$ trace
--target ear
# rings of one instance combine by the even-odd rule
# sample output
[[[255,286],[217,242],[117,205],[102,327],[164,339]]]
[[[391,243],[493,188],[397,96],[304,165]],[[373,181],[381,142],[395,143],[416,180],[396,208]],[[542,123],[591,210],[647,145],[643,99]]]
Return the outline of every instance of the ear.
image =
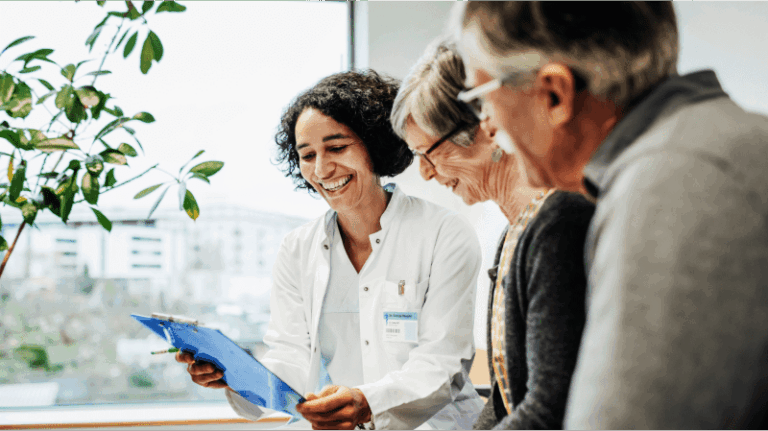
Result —
[[[575,79],[572,73],[568,67],[559,63],[550,63],[541,68],[537,75],[537,82],[546,98],[547,107],[546,107],[548,119],[552,127],[560,127],[571,121],[574,113],[574,102],[576,97],[575,84]]]
[[[498,129],[498,127],[490,121],[490,117],[486,116],[480,123],[480,129],[478,133],[484,133],[487,137],[492,138],[494,137]]]

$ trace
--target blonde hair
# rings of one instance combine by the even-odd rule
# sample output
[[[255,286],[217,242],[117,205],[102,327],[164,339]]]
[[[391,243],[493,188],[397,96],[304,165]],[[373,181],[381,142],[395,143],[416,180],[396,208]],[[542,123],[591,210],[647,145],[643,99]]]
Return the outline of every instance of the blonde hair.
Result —
[[[466,124],[467,128],[459,132],[450,139],[452,143],[465,147],[472,144],[479,120],[470,112],[460,106],[456,99],[457,94],[464,89],[465,74],[463,62],[454,43],[447,37],[441,37],[431,43],[403,81],[395,101],[390,119],[395,133],[405,140],[405,131],[410,118],[424,131],[432,136],[444,136],[460,124]]]

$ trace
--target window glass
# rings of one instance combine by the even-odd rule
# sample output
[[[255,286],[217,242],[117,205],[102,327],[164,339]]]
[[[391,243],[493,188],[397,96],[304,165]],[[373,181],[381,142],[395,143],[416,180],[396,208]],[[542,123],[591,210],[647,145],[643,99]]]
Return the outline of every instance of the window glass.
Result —
[[[207,151],[199,160],[221,160],[226,165],[207,185],[201,181],[188,185],[198,200],[201,215],[195,223],[179,210],[178,197],[170,191],[151,218],[146,217],[159,192],[137,201],[132,198],[139,190],[172,179],[158,170],[99,198],[99,208],[114,223],[111,233],[103,230],[88,207],[73,210],[67,225],[46,212],[38,215],[35,228],[24,229],[0,281],[0,407],[224,399],[223,391],[208,390],[192,384],[182,365],[176,363],[171,355],[150,355],[151,351],[166,349],[169,345],[129,317],[133,313],[146,315],[159,312],[191,316],[223,332],[257,356],[265,348],[261,341],[268,321],[271,268],[282,239],[290,230],[322,214],[328,205],[304,191],[294,191],[294,184],[273,165],[275,154],[274,136],[282,111],[293,98],[326,75],[348,69],[348,5],[336,2],[181,2],[188,7],[184,13],[150,15],[150,28],[163,40],[164,56],[145,76],[139,72],[139,47],[125,60],[120,52],[107,58],[104,68],[113,74],[100,76],[97,87],[110,94],[126,113],[149,111],[158,121],[135,127],[146,156],[131,160],[131,168],[117,180],[124,180],[159,162],[164,171],[175,172],[200,149]],[[60,65],[90,60],[86,65],[96,69],[117,25],[108,24],[90,54],[83,43],[106,12],[94,2],[0,2],[0,46],[26,35],[37,36],[0,59],[0,68],[6,68],[14,57],[43,47],[56,50],[50,57]],[[2,206],[2,235],[12,242],[21,222],[19,210]],[[35,113],[24,121],[39,127]],[[8,156],[1,155],[0,165],[8,165]]]

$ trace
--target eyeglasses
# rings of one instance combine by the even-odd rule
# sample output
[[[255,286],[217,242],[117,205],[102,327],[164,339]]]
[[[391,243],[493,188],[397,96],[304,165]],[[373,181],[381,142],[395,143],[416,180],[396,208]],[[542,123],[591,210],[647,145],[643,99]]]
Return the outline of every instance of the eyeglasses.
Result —
[[[431,146],[426,152],[422,153],[415,150],[411,150],[414,156],[418,156],[424,159],[435,169],[435,164],[426,156],[429,154],[445,142],[452,138],[459,132],[469,126],[469,124],[461,122],[453,129],[442,137]]]
[[[515,73],[501,78],[494,79],[488,82],[473,88],[458,93],[457,100],[473,112],[473,113],[481,122],[488,116],[482,112],[483,97],[491,92],[496,90],[509,83],[516,85],[522,84],[532,73],[536,73],[537,69],[532,71]],[[574,88],[577,93],[587,89],[587,83],[580,72],[570,69],[574,79]]]
[[[522,82],[521,78],[527,74],[516,73],[502,78],[497,78],[468,90],[462,91],[457,95],[457,100],[470,110],[481,122],[488,116],[482,110],[483,101],[482,97],[500,88],[505,84],[512,82]]]

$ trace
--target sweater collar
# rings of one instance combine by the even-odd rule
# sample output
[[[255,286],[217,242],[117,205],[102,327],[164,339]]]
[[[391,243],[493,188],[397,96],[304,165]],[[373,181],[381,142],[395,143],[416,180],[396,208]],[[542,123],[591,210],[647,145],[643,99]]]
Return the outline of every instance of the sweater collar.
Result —
[[[659,119],[682,107],[718,97],[727,97],[720,84],[714,72],[710,70],[705,70],[681,76],[677,75],[670,76],[635,103],[626,116],[619,121],[607,137],[599,146],[584,169],[585,186],[590,194],[596,198],[605,187],[605,174],[611,164],[631,145]]]

